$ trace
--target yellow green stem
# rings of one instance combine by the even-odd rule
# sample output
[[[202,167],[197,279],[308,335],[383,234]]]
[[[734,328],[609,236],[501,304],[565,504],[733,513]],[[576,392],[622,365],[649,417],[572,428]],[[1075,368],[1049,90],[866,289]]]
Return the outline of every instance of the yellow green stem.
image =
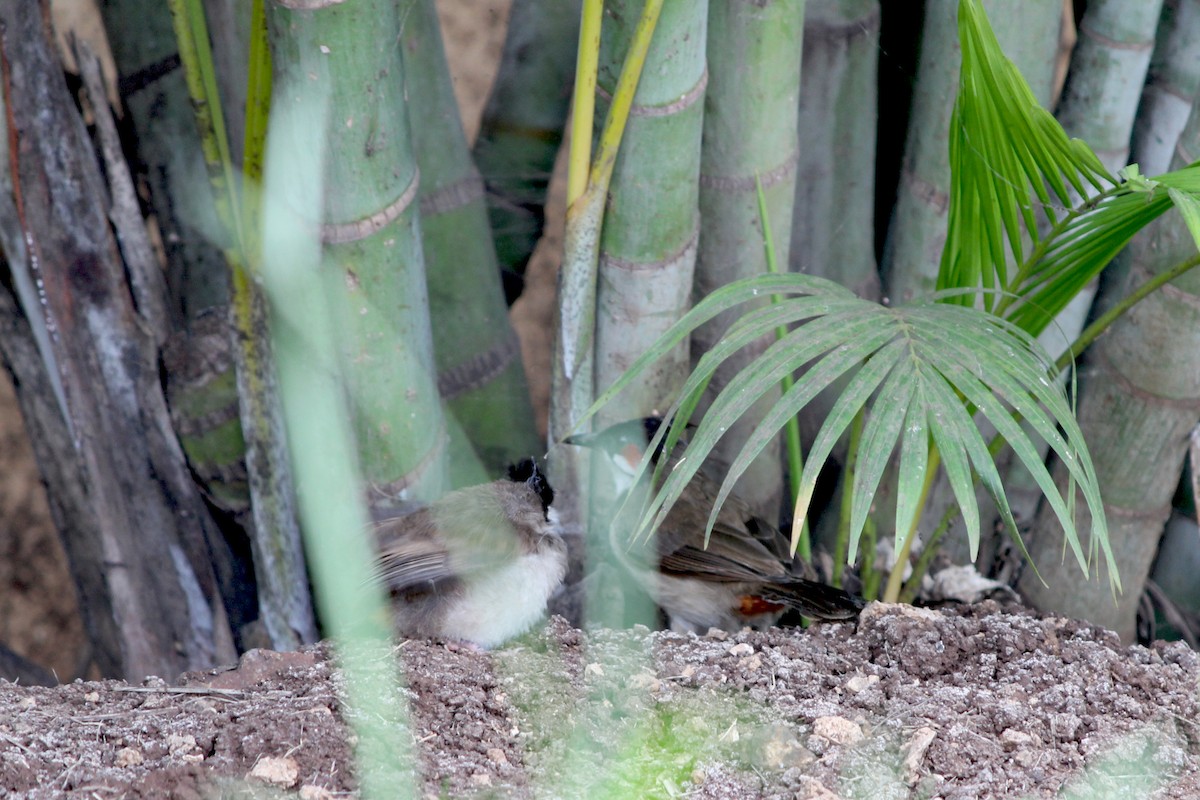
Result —
[[[1089,325],[1057,360],[1055,366],[1056,373],[1060,373],[1116,320],[1133,306],[1163,285],[1179,277],[1200,264],[1200,253],[1153,277],[1140,285],[1136,289]]]
[[[223,223],[234,238],[235,246],[245,248],[245,242],[242,216],[237,187],[237,180],[228,141],[227,131],[220,103],[215,68],[213,63],[205,14],[201,0],[168,0],[187,84],[195,109],[201,136],[202,149],[214,187],[214,203]]]
[[[604,0],[584,0],[582,14],[573,98],[572,126],[569,144],[568,183],[566,200],[568,209],[582,196],[589,179],[599,52],[600,34]]]
[[[850,519],[852,511],[852,491],[860,441],[865,417],[865,405],[858,410],[851,425],[850,430],[846,462],[842,477],[842,495],[839,521],[836,538],[834,563],[832,581],[834,586],[841,587],[843,570],[850,557],[848,552]],[[864,574],[870,559],[862,560]]]
[[[899,550],[896,554],[895,561],[890,573],[883,598],[884,602],[894,603],[898,601],[903,580],[904,568],[908,561],[925,504],[937,473],[940,462],[940,455],[935,444],[930,442],[929,453],[925,477],[919,500],[916,506],[911,523]]]
[[[790,505],[794,505],[799,493],[803,470],[803,457],[798,418],[792,415],[785,423],[785,439],[788,468],[790,496]],[[769,274],[778,274],[779,270],[765,196],[762,187],[760,177],[755,175],[758,209],[762,227],[766,262]],[[805,562],[811,561],[811,537],[806,518],[801,523],[801,531],[797,544],[796,551]],[[781,390],[785,396],[794,386],[794,377],[789,373],[781,379]],[[788,333],[787,327],[782,325],[776,328],[776,341],[783,339]],[[778,295],[771,295],[770,302],[775,305],[783,299]]]
[[[588,182],[590,191],[606,191],[615,165],[616,156],[620,145],[649,48],[662,8],[663,0],[647,0],[634,32],[613,96],[612,102],[600,138]]]

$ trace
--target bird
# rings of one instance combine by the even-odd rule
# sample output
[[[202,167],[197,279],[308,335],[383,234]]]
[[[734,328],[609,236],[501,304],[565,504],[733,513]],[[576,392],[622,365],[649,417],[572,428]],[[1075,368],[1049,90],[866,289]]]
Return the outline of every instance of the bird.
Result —
[[[530,457],[510,467],[506,478],[452,491],[424,508],[376,520],[374,530],[378,551],[376,578],[390,591],[396,630],[400,635],[460,641],[488,650],[530,629],[545,614],[547,599],[562,581],[567,569],[567,550],[556,510],[551,506],[555,492],[536,462]]]
[[[855,618],[864,605],[860,598],[817,581],[809,565],[791,555],[790,542],[776,527],[754,515],[745,499],[731,493],[721,507],[707,545],[704,540],[707,521],[720,486],[717,482],[699,470],[650,538],[654,544],[630,544],[629,527],[616,520],[609,530],[617,556],[666,613],[672,631],[704,633],[711,627],[733,632],[747,626],[759,628],[775,624],[785,611],[793,608],[803,616],[819,620],[846,620]],[[650,416],[616,424],[596,433],[568,436],[563,443],[598,449],[610,458],[619,493],[633,490],[637,466],[651,440],[663,423],[662,417]],[[661,445],[651,460],[656,464],[662,455]],[[679,458],[681,444],[674,453]]]

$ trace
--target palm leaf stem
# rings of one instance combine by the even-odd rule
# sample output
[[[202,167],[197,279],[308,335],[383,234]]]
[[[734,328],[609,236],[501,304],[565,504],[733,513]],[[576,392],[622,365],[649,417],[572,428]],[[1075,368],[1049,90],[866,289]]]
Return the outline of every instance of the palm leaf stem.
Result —
[[[1114,322],[1136,304],[1163,285],[1176,279],[1200,264],[1200,253],[1193,257],[1180,262],[1170,269],[1158,274],[1146,281],[1088,326],[1062,355],[1055,362],[1056,371],[1060,372],[1064,369]]]
[[[938,545],[962,510],[956,503],[946,508],[938,524],[931,534],[913,566],[912,573],[901,589],[898,596],[898,602],[911,604],[919,591],[923,576],[927,573],[930,565],[938,552]],[[1000,437],[994,437],[992,441],[996,442]]]
[[[785,424],[785,452],[787,460],[789,484],[789,505],[794,505],[800,491],[803,468],[803,456],[798,416],[790,416]],[[758,209],[763,233],[763,241],[768,273],[779,274],[779,268],[765,195],[763,191],[760,175],[756,174],[755,179]],[[801,523],[801,530],[796,550],[803,560],[810,563],[812,553],[810,532],[808,522],[805,518]],[[793,375],[789,373],[781,379],[781,391],[786,396],[795,384]],[[789,333],[786,324],[776,328],[776,341],[783,339]],[[782,298],[778,295],[771,295],[771,304],[778,304]]]
[[[847,452],[847,459],[843,475],[843,489],[838,526],[835,543],[835,554],[833,572],[833,586],[841,586],[844,567],[848,562],[848,544],[850,536],[850,523],[852,504],[852,494],[849,488],[854,485],[854,474],[857,466],[859,447],[865,416],[865,405],[858,409],[851,424]],[[864,561],[863,572],[865,576],[866,561]]]
[[[1082,216],[1096,209],[1103,200],[1129,192],[1127,185],[1120,184],[1092,197],[1077,207],[1068,210],[1061,220],[1054,223],[1046,235],[1037,240],[1028,257],[1022,261],[1011,281],[1003,289],[1014,292],[1026,282],[1042,264],[1047,251],[1058,243],[1058,237],[1072,231],[1072,224]],[[997,316],[1003,317],[1006,310],[1015,302],[1021,299],[1020,294],[1003,295],[997,302],[994,312]]]
[[[903,581],[904,567],[908,560],[919,525],[921,514],[937,474],[940,458],[936,444],[931,440],[929,444],[929,452],[925,477],[912,520],[899,550],[896,554],[882,601],[894,603],[898,601]],[[913,577],[919,579],[914,568]],[[927,544],[926,550],[930,549]]]

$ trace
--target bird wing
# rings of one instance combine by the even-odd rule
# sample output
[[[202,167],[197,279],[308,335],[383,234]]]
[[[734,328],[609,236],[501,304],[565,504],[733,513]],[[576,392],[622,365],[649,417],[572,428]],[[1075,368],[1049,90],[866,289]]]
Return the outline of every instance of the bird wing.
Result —
[[[726,581],[757,581],[785,578],[789,572],[782,562],[756,538],[744,531],[730,528],[719,521],[714,527],[707,546],[703,542],[703,523],[697,528],[679,528],[672,525],[669,517],[655,535],[662,570],[669,573],[693,575],[711,580]]]
[[[661,568],[666,572],[691,573],[713,580],[768,580],[789,576],[791,558],[780,554],[776,540],[781,534],[767,523],[754,517],[744,501],[732,494],[720,510],[707,543],[704,537],[712,500],[716,497],[719,486],[704,474],[698,472],[684,492],[693,502],[676,502],[655,535]]]
[[[376,574],[393,592],[452,579],[468,580],[512,562],[525,551],[491,485],[485,484],[449,493],[430,506],[376,522],[375,534],[379,555]]]
[[[434,534],[433,515],[428,507],[417,511],[377,521],[374,530],[378,553],[375,572],[377,578],[392,591],[400,591],[422,585],[433,585],[456,576],[450,564],[450,554]]]

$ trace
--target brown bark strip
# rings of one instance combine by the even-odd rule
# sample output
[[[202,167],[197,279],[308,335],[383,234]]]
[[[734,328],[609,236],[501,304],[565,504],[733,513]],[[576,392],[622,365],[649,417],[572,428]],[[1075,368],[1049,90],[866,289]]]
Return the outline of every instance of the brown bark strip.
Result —
[[[232,640],[216,588],[211,559],[220,542],[188,472],[170,424],[158,379],[156,347],[136,314],[112,233],[103,215],[104,189],[83,125],[62,80],[61,68],[37,3],[0,1],[0,36],[12,179],[18,219],[26,241],[28,264],[12,268],[30,270],[43,289],[41,307],[30,311],[45,316],[64,390],[71,431],[69,450],[62,446],[49,455],[74,463],[41,465],[45,474],[59,477],[50,494],[60,495],[59,527],[84,598],[99,664],[106,674],[137,678],[152,674],[168,676],[233,658]]]
[[[108,216],[113,222],[130,277],[139,312],[153,334],[157,345],[161,346],[168,336],[169,324],[166,279],[155,255],[140,210],[132,177],[122,152],[119,136],[104,87],[99,60],[85,41],[75,39],[74,52],[92,107],[109,183],[111,203]]]

